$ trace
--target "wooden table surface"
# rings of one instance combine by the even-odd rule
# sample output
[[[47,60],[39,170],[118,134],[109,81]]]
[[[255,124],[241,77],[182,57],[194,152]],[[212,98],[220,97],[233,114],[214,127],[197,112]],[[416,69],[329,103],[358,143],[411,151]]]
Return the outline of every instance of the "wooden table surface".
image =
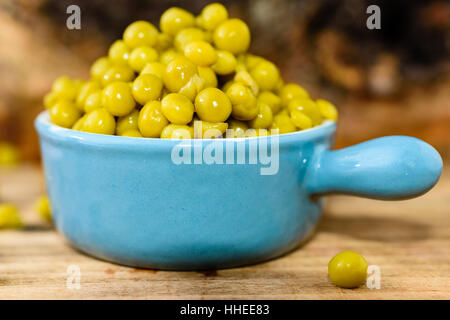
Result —
[[[301,248],[283,257],[264,263],[248,267],[206,272],[172,272],[134,269],[96,260],[75,250],[56,232],[33,212],[33,201],[44,191],[42,175],[39,168],[30,165],[9,169],[0,169],[0,196],[2,201],[10,201],[19,205],[27,227],[19,231],[0,231],[0,299],[223,299],[450,299],[450,171],[445,171],[438,185],[429,193],[417,199],[398,202],[386,202],[343,196],[330,197],[321,223],[313,238]],[[362,254],[370,265],[378,265],[381,270],[381,286],[379,290],[363,287],[351,290],[337,288],[330,283],[327,277],[327,263],[334,255],[343,250],[353,250]],[[68,275],[67,268],[72,265],[78,266],[81,272],[80,289],[69,289],[66,285]]]

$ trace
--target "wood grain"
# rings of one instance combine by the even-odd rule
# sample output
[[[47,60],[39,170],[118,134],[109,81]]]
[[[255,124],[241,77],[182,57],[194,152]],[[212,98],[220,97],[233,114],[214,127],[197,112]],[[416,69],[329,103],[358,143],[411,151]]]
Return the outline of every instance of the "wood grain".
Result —
[[[206,272],[172,272],[149,270],[140,270],[116,265],[94,259],[75,250],[54,230],[39,219],[32,209],[33,200],[44,191],[40,168],[29,166],[22,166],[14,169],[0,169],[0,195],[3,201],[12,201],[20,205],[27,227],[22,231],[0,231],[0,299],[241,299],[450,299],[450,172],[446,171],[437,186],[429,193],[417,199],[399,202],[385,202],[342,196],[329,197],[324,217],[314,237],[301,248],[279,259],[248,267]],[[332,285],[327,278],[327,264],[331,257],[342,250],[354,250],[364,255],[370,264],[378,265],[381,269],[381,289],[371,290],[365,287],[351,290],[338,288]],[[66,288],[67,270],[68,265],[79,265],[81,272],[81,289],[75,290]]]

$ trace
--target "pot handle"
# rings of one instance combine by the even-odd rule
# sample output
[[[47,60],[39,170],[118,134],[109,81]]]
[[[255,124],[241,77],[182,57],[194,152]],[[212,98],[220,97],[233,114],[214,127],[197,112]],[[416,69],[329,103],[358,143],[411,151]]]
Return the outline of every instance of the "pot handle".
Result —
[[[319,153],[309,168],[306,176],[307,190],[312,194],[322,194],[335,193],[356,195],[369,198],[385,200],[398,200],[416,197],[425,193],[436,184],[441,174],[443,165],[442,159],[438,152],[430,145],[419,139],[406,136],[390,136],[375,139],[342,149],[334,151],[327,150]]]

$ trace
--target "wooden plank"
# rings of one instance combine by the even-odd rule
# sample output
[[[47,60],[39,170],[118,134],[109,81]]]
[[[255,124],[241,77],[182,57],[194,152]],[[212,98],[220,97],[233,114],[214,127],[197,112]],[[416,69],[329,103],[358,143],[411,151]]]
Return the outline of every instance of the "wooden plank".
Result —
[[[32,205],[37,196],[43,192],[43,181],[38,167],[22,166],[15,169],[0,170],[0,194],[3,201],[12,201],[20,205],[27,227],[22,231],[0,231],[0,299],[223,299],[437,299],[450,299],[450,171],[446,171],[436,188],[429,193],[417,199],[398,202],[385,202],[342,196],[330,197],[324,217],[314,237],[301,248],[281,258],[253,266],[208,272],[172,272],[135,269],[116,265],[89,257],[70,247],[67,242],[33,212]],[[340,289],[332,285],[327,278],[327,264],[333,255],[342,250],[353,250],[363,254],[370,264],[378,265],[381,269],[381,290],[371,290],[365,287],[351,290]],[[81,289],[71,289],[66,287],[68,265],[78,265],[81,272]]]

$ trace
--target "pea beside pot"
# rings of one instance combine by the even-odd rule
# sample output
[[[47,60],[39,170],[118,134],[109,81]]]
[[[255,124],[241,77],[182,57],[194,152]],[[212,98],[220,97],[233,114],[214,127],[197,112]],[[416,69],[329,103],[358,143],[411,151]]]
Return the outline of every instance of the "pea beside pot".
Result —
[[[351,194],[364,197],[388,200],[406,199],[418,196],[431,189],[438,180],[442,169],[442,159],[436,150],[425,142],[412,137],[394,136],[376,139],[336,151],[330,151],[336,129],[335,122],[327,122],[317,127],[300,132],[263,138],[200,140],[173,140],[124,137],[92,134],[61,128],[48,122],[48,112],[38,115],[35,123],[39,136],[46,181],[56,227],[75,247],[98,258],[136,267],[178,270],[209,269],[227,268],[259,262],[277,257],[295,248],[313,232],[321,216],[323,195],[334,193]],[[258,158],[265,144],[270,147],[271,164]],[[205,154],[218,158],[221,153],[224,164],[210,163]],[[239,150],[245,150],[245,165],[238,162]],[[258,157],[252,159],[256,144]],[[233,158],[228,154],[234,149]]]

